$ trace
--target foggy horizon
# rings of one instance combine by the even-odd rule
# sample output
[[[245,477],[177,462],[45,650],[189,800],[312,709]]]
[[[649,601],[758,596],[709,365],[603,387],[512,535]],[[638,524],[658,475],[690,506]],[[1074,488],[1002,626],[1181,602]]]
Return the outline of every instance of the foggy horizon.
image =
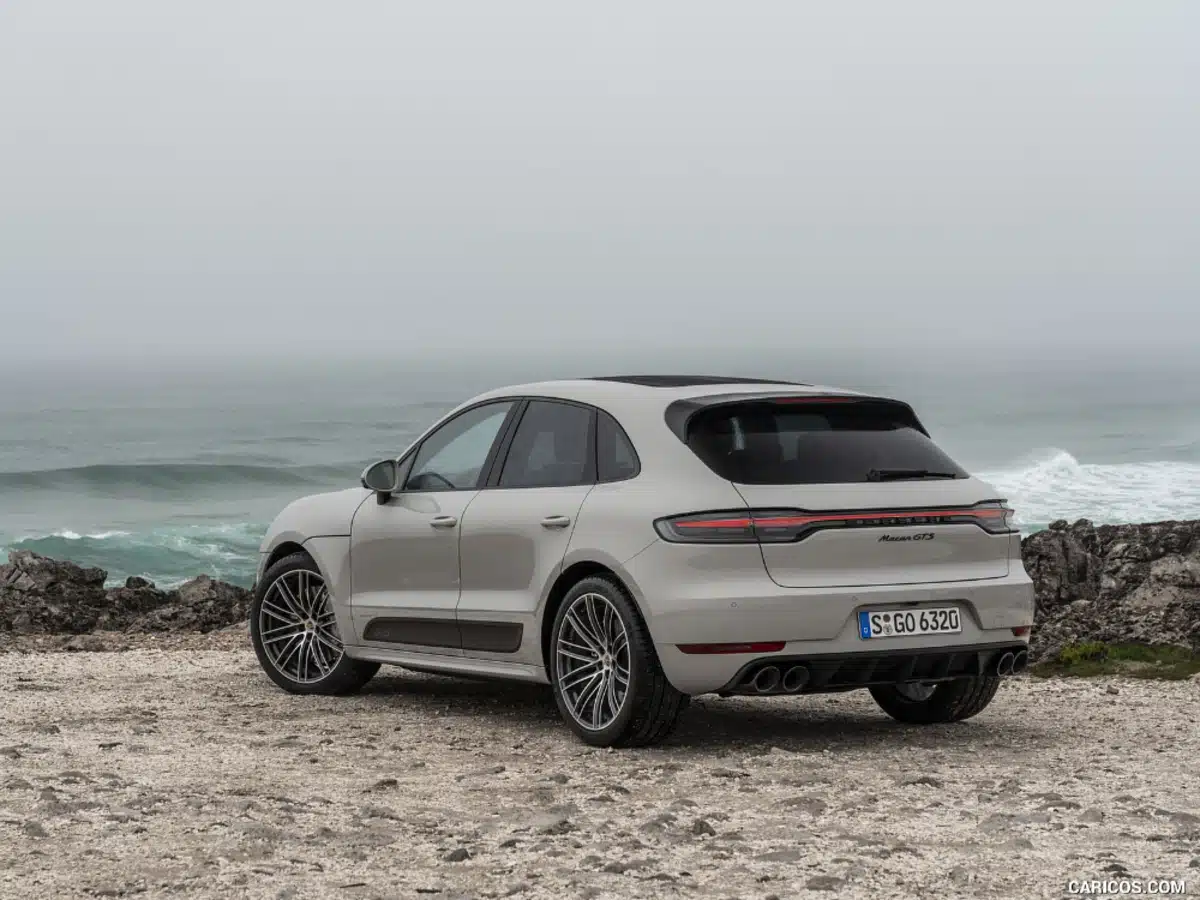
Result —
[[[125,3],[48,2],[0,8],[0,312],[7,335],[4,367],[65,363],[152,366],[338,364],[359,358],[449,369],[511,359],[591,373],[672,368],[731,370],[718,351],[776,368],[790,355],[903,358],[933,348],[957,358],[1085,360],[1093,352],[1142,361],[1186,360],[1200,319],[1200,173],[1200,8],[1192,4],[1018,3],[987,9],[946,2],[845,4],[806,11],[789,4],[666,3],[578,9],[545,2],[450,5],[262,3]]]

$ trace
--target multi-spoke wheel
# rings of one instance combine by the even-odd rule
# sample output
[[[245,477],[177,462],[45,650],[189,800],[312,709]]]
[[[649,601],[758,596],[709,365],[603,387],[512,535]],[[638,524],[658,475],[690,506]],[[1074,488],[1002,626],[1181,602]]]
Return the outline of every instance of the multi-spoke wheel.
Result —
[[[590,731],[598,731],[610,725],[617,717],[629,691],[630,675],[628,635],[615,606],[603,594],[583,593],[568,604],[555,648],[555,660],[557,681],[569,714],[580,726]]]
[[[251,608],[251,637],[259,662],[272,680],[288,691],[299,693],[345,693],[358,689],[375,674],[379,665],[351,659],[346,656],[328,588],[312,560],[306,554],[294,554],[272,565],[264,575]]]
[[[547,662],[559,709],[571,728],[589,744],[600,746],[632,746],[653,744],[666,738],[689,698],[672,687],[663,673],[647,629],[637,609],[620,584],[610,577],[596,576],[582,580],[565,597],[555,616]]]
[[[269,584],[258,610],[259,636],[268,660],[285,677],[300,683],[311,683],[325,678],[341,660],[344,649],[337,627],[328,590],[321,576],[301,567],[282,573]]]

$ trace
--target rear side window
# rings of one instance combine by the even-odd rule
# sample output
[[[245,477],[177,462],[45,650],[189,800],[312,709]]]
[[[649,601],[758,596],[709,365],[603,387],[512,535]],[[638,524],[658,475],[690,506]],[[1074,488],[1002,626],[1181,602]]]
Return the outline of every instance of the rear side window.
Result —
[[[571,404],[536,400],[530,402],[519,423],[500,476],[499,485],[505,488],[527,488],[572,486],[593,483],[592,425],[593,414],[591,409]]]
[[[725,404],[696,413],[688,422],[687,445],[719,476],[743,484],[837,484],[928,477],[967,477],[966,473],[922,432],[906,406],[882,401],[861,401],[845,403],[813,403],[795,404],[764,402]]]
[[[640,472],[640,464],[635,450],[626,433],[612,416],[605,412],[598,410],[597,433],[597,451],[598,481],[603,482],[619,481],[635,477]]]

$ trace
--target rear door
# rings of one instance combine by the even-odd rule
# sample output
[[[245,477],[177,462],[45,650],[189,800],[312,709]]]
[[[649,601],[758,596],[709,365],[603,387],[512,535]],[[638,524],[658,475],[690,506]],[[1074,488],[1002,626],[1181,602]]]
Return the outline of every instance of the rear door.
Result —
[[[463,516],[461,540],[461,593],[457,608],[463,648],[466,655],[499,658],[535,665],[541,661],[537,613],[545,587],[557,577],[580,509],[596,478],[595,447],[596,409],[562,401],[531,399],[519,421],[501,467],[493,482],[478,494]]]
[[[764,561],[771,578],[782,586],[796,588],[926,583],[997,578],[1008,575],[1010,542],[1007,513],[996,504],[994,491],[968,474],[935,445],[908,406],[891,401],[838,396],[758,399],[721,404],[699,410],[688,422],[687,444],[718,474],[732,481],[753,514]]]

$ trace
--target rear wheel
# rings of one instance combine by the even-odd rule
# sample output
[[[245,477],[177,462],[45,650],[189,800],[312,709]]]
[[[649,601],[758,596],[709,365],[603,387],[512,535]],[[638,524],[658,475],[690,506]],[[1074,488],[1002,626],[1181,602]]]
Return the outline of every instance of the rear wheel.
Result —
[[[255,652],[264,671],[275,683],[288,692],[300,694],[344,694],[356,691],[368,682],[378,670],[380,665],[352,659],[346,655],[333,610],[332,597],[318,568],[307,554],[297,553],[280,560],[268,568],[258,588],[250,610],[251,639]]]
[[[975,716],[988,706],[997,692],[1001,679],[995,676],[979,676],[932,684],[901,684],[870,687],[870,692],[877,703],[890,717],[907,724],[931,724],[961,721]]]
[[[661,742],[672,732],[680,713],[691,699],[674,688],[664,675],[647,628],[636,607],[619,583],[605,575],[583,579],[569,592],[559,608],[552,630],[549,667],[556,702],[563,718],[577,735],[592,746],[645,746]]]

